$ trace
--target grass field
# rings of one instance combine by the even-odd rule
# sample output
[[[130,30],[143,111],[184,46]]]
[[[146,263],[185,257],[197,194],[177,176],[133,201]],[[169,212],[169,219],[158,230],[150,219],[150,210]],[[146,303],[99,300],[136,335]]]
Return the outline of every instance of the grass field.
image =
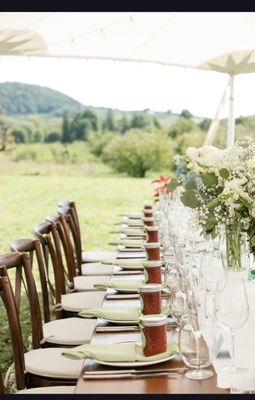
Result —
[[[95,177],[51,176],[1,176],[0,177],[1,198],[0,221],[0,252],[8,251],[10,241],[24,237],[31,237],[34,225],[44,221],[45,217],[50,214],[56,214],[58,200],[70,199],[76,202],[81,223],[82,236],[84,249],[103,248],[108,247],[110,225],[119,219],[118,214],[124,211],[140,210],[144,199],[150,197],[152,188],[149,179],[106,177]]]
[[[82,240],[84,249],[111,249],[108,243],[111,237],[109,233],[112,223],[119,220],[119,214],[126,211],[140,211],[144,200],[152,197],[152,187],[150,178],[142,179],[116,176],[106,167],[95,160],[91,159],[84,163],[76,165],[36,163],[22,161],[14,163],[1,153],[0,160],[0,253],[8,252],[11,240],[27,237],[33,237],[32,231],[34,226],[43,221],[47,215],[56,213],[58,201],[68,199],[76,202],[81,223]],[[0,368],[5,372],[7,368],[12,362],[11,347],[8,327],[2,305],[0,300]],[[23,330],[28,337],[30,327],[28,310],[25,305],[21,314]]]

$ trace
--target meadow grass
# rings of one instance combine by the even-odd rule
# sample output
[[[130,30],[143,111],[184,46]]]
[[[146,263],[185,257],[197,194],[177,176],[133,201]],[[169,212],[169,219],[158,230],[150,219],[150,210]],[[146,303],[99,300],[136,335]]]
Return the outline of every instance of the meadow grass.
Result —
[[[152,191],[151,178],[132,178],[114,175],[110,169],[89,155],[86,160],[78,164],[63,164],[27,161],[12,162],[10,155],[0,154],[0,253],[8,252],[11,241],[16,239],[33,237],[32,229],[35,225],[44,221],[47,215],[56,214],[57,204],[60,200],[68,199],[76,202],[81,226],[83,248],[88,250],[93,249],[114,249],[107,244],[114,237],[109,234],[113,223],[120,220],[119,214],[128,211],[140,211],[144,200],[152,197]],[[5,372],[12,362],[10,335],[2,303],[0,302],[0,368]],[[27,338],[30,333],[30,317],[28,307],[24,304],[21,314],[22,327],[26,344],[28,344]]]
[[[112,223],[120,219],[119,214],[123,212],[140,210],[144,199],[151,197],[152,189],[149,179],[107,177],[92,177],[56,176],[30,176],[0,175],[1,206],[0,211],[0,251],[5,252],[9,250],[9,245],[12,240],[27,237],[33,237],[32,230],[35,225],[44,221],[46,216],[57,212],[57,203],[61,200],[69,199],[76,202],[80,219],[83,245],[84,249],[107,248],[110,237],[109,232]]]

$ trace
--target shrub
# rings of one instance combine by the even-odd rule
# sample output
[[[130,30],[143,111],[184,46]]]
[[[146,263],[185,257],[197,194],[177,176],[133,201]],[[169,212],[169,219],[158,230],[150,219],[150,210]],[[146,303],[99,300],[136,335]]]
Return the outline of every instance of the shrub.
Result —
[[[88,142],[91,153],[97,156],[101,156],[106,146],[110,143],[112,139],[120,135],[111,131],[101,131],[99,132],[90,132],[88,136]]]
[[[170,170],[172,154],[171,145],[171,141],[167,136],[160,132],[154,133],[148,133],[138,129],[129,130],[125,135],[114,137],[104,149],[102,153],[102,159],[114,169],[118,172],[125,173],[134,177],[144,177],[147,171],[150,170],[159,171],[165,168],[169,168]]]
[[[175,123],[171,125],[168,131],[168,135],[173,139],[177,137],[181,134],[187,132],[189,132],[197,130],[197,126],[195,122],[194,123],[191,119],[183,118],[179,118]]]
[[[20,143],[27,143],[28,141],[28,135],[27,130],[23,128],[23,127],[19,125],[16,125],[10,129],[10,132],[14,139],[15,143],[19,144]]]
[[[51,132],[46,136],[44,141],[47,143],[51,143],[60,141],[61,139],[61,133],[58,131],[55,131]]]
[[[175,152],[180,154],[184,154],[187,148],[190,147],[199,147],[203,145],[205,139],[206,133],[203,131],[196,130],[198,131],[187,132],[180,135],[175,139]]]

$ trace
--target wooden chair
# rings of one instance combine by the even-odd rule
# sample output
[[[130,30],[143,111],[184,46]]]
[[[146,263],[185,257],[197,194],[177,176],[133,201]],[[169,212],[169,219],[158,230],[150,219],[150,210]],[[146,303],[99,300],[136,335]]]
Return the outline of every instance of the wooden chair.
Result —
[[[58,204],[58,212],[59,214],[64,216],[66,220],[69,227],[69,231],[71,235],[73,242],[73,246],[76,257],[77,266],[78,270],[78,274],[81,275],[82,254],[81,235],[79,220],[77,210],[74,202],[73,201],[63,200],[65,201],[60,201]]]
[[[9,391],[10,393],[25,394],[74,394],[75,390],[75,386],[51,386],[39,387],[27,389],[18,390],[16,389],[16,385],[15,383]],[[7,394],[8,394],[8,390],[5,389],[3,380],[3,376],[0,369],[0,395]],[[25,382],[24,366],[21,366],[20,371],[21,376],[24,375],[24,380]]]
[[[12,241],[10,245],[11,251],[20,252],[25,252],[29,254],[33,272],[36,267],[34,267],[35,261],[37,264],[37,269],[39,273],[40,282],[42,298],[44,323],[46,323],[51,320],[51,316],[50,305],[53,304],[50,298],[50,294],[53,290],[51,282],[49,276],[48,277],[49,272],[45,266],[40,244],[39,240],[35,240],[30,238],[23,238],[25,239],[20,239]]]
[[[18,279],[17,284],[19,287],[19,278],[23,279],[20,271],[24,270],[25,276],[28,277],[31,270],[31,265],[29,257],[26,253],[8,253],[0,255],[0,295],[6,310],[9,326],[13,352],[15,380],[15,385],[17,390],[21,390],[25,388],[39,387],[43,386],[74,385],[78,379],[83,362],[68,359],[62,356],[62,352],[66,349],[62,347],[54,348],[37,348],[24,353],[24,346],[18,310],[19,305],[18,302],[19,299],[15,297],[11,283],[8,274],[7,270],[15,266],[18,273]],[[29,303],[31,307],[30,312],[40,312],[33,307],[31,302]]]
[[[39,272],[42,292],[44,323],[42,323],[41,319],[35,322],[42,324],[43,331],[38,345],[43,347],[51,345],[56,346],[60,345],[63,346],[74,346],[90,342],[96,326],[96,320],[92,319],[86,319],[74,317],[68,320],[64,319],[57,319],[51,320],[51,316],[53,313],[50,309],[49,291],[47,285],[47,276],[49,276],[49,270],[46,274],[46,269],[42,252],[39,240],[31,239],[19,239],[11,243],[11,250],[18,252],[23,252],[28,253],[32,267],[32,271],[28,271],[31,276],[32,272],[36,273],[34,262],[37,261],[37,265]],[[37,301],[37,296],[32,297],[31,301]],[[29,282],[34,278],[29,276]],[[52,283],[51,284],[51,291],[54,290]],[[32,314],[30,318],[35,318]],[[54,304],[52,304],[53,310],[54,308]]]
[[[3,381],[3,377],[1,371],[0,372],[0,395],[5,394],[6,390],[5,392],[5,389]]]
[[[75,252],[71,240],[69,233],[69,228],[66,219],[64,215],[50,215],[45,219],[49,222],[53,223],[56,229],[59,234],[59,240],[56,244],[59,248],[59,246],[64,250],[58,252],[60,258],[59,262],[64,270],[64,264],[68,273],[68,283],[70,290],[74,289],[76,291],[91,291],[98,290],[94,288],[94,284],[104,281],[110,280],[111,275],[91,276],[77,276],[78,269],[76,267]]]
[[[58,214],[62,217],[61,222],[64,218],[66,222],[65,226],[66,226],[65,230],[68,237],[68,241],[71,251],[73,254],[76,274],[83,276],[111,276],[114,270],[114,266],[110,265],[106,265],[99,263],[82,263],[81,251],[77,235],[76,235],[74,218],[71,207],[58,207]]]
[[[70,208],[70,212],[73,218],[75,229],[76,240],[78,243],[77,251],[81,254],[81,259],[82,263],[88,263],[93,262],[91,263],[101,262],[102,260],[116,258],[117,253],[113,251],[103,251],[99,250],[91,251],[83,251],[82,248],[81,232],[77,208],[74,201],[65,200],[58,202],[58,210],[61,210],[61,208]]]
[[[57,311],[57,317],[60,318],[73,316],[79,312],[85,309],[99,307],[101,306],[105,296],[105,291],[76,292],[73,287],[73,282],[70,283],[70,275],[64,268],[64,263],[62,253],[65,253],[64,249],[61,253],[61,239],[57,229],[58,229],[57,225],[52,222],[45,222],[34,227],[34,233],[35,235],[42,245],[44,257],[49,254],[54,272],[55,291],[54,295],[55,301],[55,307]],[[46,258],[45,262],[47,265],[48,261]]]

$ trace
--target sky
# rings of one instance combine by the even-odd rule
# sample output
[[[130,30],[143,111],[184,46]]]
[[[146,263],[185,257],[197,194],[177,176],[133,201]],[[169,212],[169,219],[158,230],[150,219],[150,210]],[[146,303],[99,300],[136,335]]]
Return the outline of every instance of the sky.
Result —
[[[228,75],[220,73],[146,63],[118,62],[103,60],[91,60],[61,59],[25,57],[13,57],[1,56],[0,61],[0,82],[18,82],[35,84],[57,90],[77,100],[86,106],[97,106],[122,110],[142,110],[148,108],[154,111],[165,111],[170,110],[179,114],[183,109],[187,109],[195,116],[213,118],[228,81]],[[255,114],[255,74],[245,74],[235,77],[235,116]],[[228,114],[228,104],[227,102],[220,117],[225,118]]]

